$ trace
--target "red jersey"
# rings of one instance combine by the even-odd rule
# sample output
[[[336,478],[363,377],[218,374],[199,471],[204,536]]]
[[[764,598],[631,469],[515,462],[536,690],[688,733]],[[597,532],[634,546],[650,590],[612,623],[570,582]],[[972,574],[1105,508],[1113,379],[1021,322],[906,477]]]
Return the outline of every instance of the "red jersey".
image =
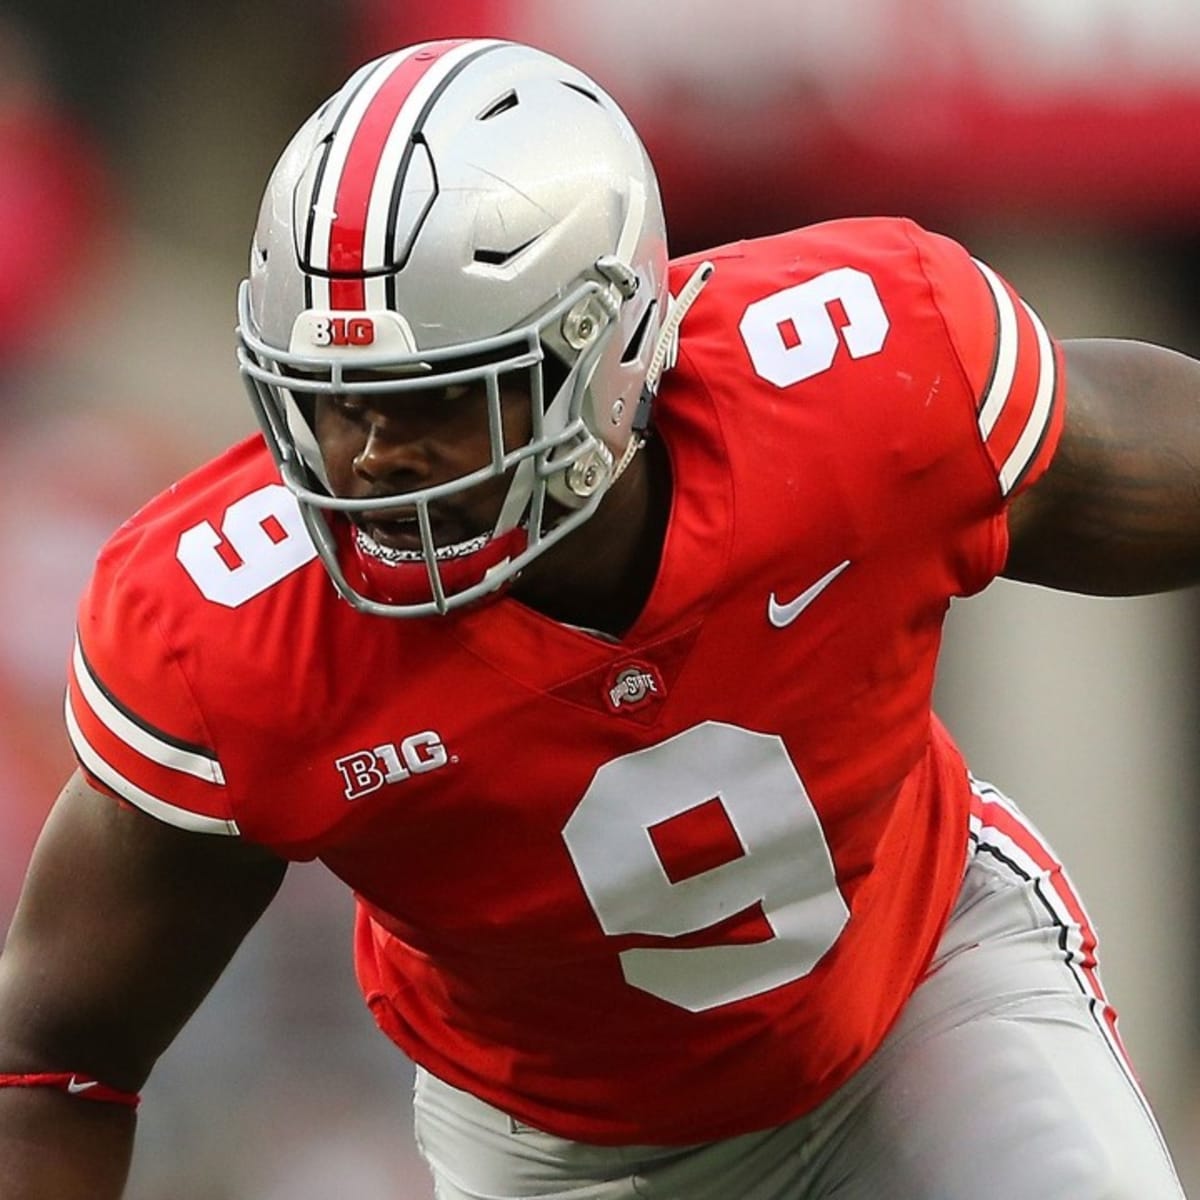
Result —
[[[664,379],[655,420],[671,461],[675,493],[658,577],[641,617],[619,642],[559,624],[509,599],[422,621],[365,616],[338,599],[260,440],[243,442],[147,506],[104,549],[82,606],[67,716],[76,750],[90,779],[133,804],[185,828],[247,838],[291,859],[321,858],[358,895],[357,972],[381,1028],[418,1063],[542,1130],[593,1143],[693,1143],[776,1124],[812,1109],[859,1068],[885,1035],[927,966],[956,896],[966,860],[969,795],[965,764],[930,709],[935,663],[948,602],[986,586],[1006,560],[1005,500],[1045,469],[1062,419],[1059,359],[1041,324],[1004,283],[955,244],[900,220],[841,221],[710,252],[716,271],[684,323],[678,364]],[[695,261],[674,265],[676,285]]]

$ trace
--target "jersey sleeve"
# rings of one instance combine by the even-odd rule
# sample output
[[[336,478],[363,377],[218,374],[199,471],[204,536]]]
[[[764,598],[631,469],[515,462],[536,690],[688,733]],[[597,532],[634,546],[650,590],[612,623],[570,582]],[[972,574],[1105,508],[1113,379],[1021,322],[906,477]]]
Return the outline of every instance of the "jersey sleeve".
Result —
[[[239,834],[222,764],[189,683],[181,653],[164,639],[153,580],[139,578],[137,555],[118,537],[101,555],[79,606],[77,634],[70,664],[65,716],[70,742],[84,774],[94,786],[167,823],[189,831],[229,836]]]
[[[1061,432],[1064,413],[1065,379],[1061,351],[1034,310],[992,268],[972,257],[952,239],[917,230],[917,250],[937,308],[945,323],[948,339],[974,397],[978,437],[1001,497],[1009,500],[1034,483],[1049,466]]]

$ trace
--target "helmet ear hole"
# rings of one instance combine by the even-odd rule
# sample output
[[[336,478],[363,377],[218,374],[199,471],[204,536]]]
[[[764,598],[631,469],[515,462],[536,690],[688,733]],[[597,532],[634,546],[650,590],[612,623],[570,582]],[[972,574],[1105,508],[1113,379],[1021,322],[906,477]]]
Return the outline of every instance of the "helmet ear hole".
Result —
[[[656,300],[649,304],[634,330],[622,353],[620,361],[622,365],[629,365],[642,357],[646,347],[647,337],[653,318],[658,306]]]
[[[569,368],[550,347],[545,347],[545,353],[542,363],[543,389],[543,404],[546,409],[563,389],[569,374]]]

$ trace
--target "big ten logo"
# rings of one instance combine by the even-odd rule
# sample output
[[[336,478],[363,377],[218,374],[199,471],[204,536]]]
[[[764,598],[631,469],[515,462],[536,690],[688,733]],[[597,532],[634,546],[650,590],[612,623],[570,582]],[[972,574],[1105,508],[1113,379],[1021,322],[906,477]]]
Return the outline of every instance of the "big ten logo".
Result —
[[[312,341],[318,346],[368,346],[374,344],[376,337],[375,326],[372,318],[318,317],[312,321]]]
[[[430,729],[410,735],[398,743],[387,743],[340,757],[334,764],[344,782],[344,795],[349,800],[354,800],[378,790],[386,784],[398,782],[439,769],[452,761],[439,734]]]

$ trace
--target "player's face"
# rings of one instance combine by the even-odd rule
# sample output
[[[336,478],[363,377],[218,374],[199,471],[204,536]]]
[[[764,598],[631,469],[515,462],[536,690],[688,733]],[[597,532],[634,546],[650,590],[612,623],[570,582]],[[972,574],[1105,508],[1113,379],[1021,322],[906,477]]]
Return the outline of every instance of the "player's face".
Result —
[[[481,382],[438,389],[362,395],[322,396],[316,400],[314,427],[333,494],[350,500],[397,496],[398,506],[359,515],[354,518],[367,535],[380,546],[419,552],[421,544],[414,506],[403,506],[403,495],[450,481],[485,466],[491,458],[485,384]],[[509,482],[509,476],[493,478],[431,504],[434,539],[438,546],[455,545],[489,532],[495,527]],[[525,443],[530,435],[530,399],[525,387],[508,379],[501,386],[502,429],[507,450]]]

